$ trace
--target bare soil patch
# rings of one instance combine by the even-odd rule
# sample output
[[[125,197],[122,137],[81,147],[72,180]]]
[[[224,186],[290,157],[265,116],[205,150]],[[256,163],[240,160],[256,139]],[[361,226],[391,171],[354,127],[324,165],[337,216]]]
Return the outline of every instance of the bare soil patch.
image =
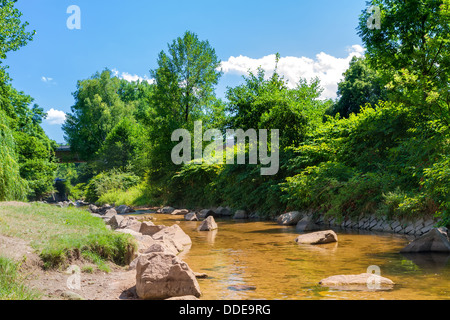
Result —
[[[58,270],[44,270],[42,261],[39,256],[27,242],[21,239],[0,235],[0,255],[11,259],[21,263],[21,273],[25,276],[27,286],[35,289],[41,293],[43,300],[61,300],[66,299],[65,294],[70,291],[79,295],[87,300],[121,300],[138,299],[135,292],[136,276],[136,270],[129,271],[125,268],[110,263],[111,272],[107,273],[97,270],[91,273],[83,272],[80,275],[80,290],[69,288],[68,283],[69,278],[74,275],[62,269]],[[79,260],[70,262],[82,270],[86,266],[93,266],[89,262]]]

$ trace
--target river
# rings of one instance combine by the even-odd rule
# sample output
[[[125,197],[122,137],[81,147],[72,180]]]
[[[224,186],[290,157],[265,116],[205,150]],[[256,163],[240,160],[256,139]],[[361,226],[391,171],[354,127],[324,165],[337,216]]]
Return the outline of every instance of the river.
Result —
[[[153,223],[170,226],[176,223],[191,237],[193,243],[190,249],[182,254],[182,259],[196,272],[206,273],[208,278],[199,280],[202,295],[201,299],[210,300],[242,300],[246,299],[289,300],[345,299],[358,300],[419,300],[439,300],[450,299],[450,254],[416,254],[412,256],[404,256],[398,252],[410,242],[404,235],[349,231],[334,229],[338,235],[338,243],[315,246],[297,244],[294,240],[298,234],[293,227],[280,226],[271,221],[241,221],[229,219],[216,219],[219,229],[211,232],[201,232],[196,230],[201,222],[185,222],[182,216],[150,214],[155,219]],[[393,290],[383,291],[346,291],[324,288],[318,284],[320,280],[334,275],[347,274],[358,274],[366,272],[369,266],[379,266],[382,276],[391,279],[396,284]]]

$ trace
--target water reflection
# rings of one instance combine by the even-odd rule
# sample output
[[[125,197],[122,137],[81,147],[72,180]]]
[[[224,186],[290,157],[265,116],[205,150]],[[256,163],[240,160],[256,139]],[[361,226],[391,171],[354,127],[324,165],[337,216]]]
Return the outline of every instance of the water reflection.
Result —
[[[189,251],[184,253],[183,259],[194,271],[208,273],[208,279],[198,279],[203,294],[202,299],[371,299],[447,299],[450,295],[450,265],[448,256],[406,256],[398,253],[410,241],[404,236],[383,233],[379,234],[332,229],[338,234],[338,243],[316,246],[300,245],[294,242],[297,235],[294,227],[280,227],[275,222],[259,221],[236,221],[215,219],[220,229],[209,232],[196,231],[201,222],[191,222],[183,221],[183,217],[176,217],[168,215],[153,214],[155,224],[172,225],[178,221],[181,228],[191,237],[193,244]],[[322,279],[336,275],[365,273],[370,265],[380,266],[382,276],[389,278],[397,284],[393,290],[380,292],[332,290],[318,286]],[[252,290],[235,290],[249,285]]]
[[[426,271],[431,272],[442,272],[445,268],[449,266],[450,262],[450,254],[446,253],[402,253],[403,256],[412,262],[420,268]]]

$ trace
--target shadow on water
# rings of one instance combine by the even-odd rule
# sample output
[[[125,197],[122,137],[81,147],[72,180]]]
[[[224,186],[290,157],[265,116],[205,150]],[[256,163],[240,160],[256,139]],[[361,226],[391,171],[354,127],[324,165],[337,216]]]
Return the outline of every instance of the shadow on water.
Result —
[[[442,272],[445,268],[450,266],[450,253],[401,253],[401,255],[412,262],[420,268],[428,272]]]

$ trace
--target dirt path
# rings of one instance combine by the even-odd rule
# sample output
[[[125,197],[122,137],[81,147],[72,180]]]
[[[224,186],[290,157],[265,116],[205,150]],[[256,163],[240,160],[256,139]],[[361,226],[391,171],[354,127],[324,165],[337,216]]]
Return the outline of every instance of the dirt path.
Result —
[[[53,300],[72,299],[78,295],[87,300],[111,300],[136,299],[135,289],[134,288],[136,281],[136,271],[131,271],[112,264],[110,266],[111,272],[107,273],[100,271],[95,271],[92,273],[81,272],[77,281],[78,274],[72,274],[67,272],[67,270],[55,270],[47,271],[43,269],[43,265],[40,258],[29,245],[26,241],[20,239],[8,237],[0,235],[0,255],[21,262],[21,272],[25,276],[27,286],[34,288],[42,293],[42,300]],[[84,266],[92,265],[82,261],[76,261],[71,264],[79,267],[82,271]]]

